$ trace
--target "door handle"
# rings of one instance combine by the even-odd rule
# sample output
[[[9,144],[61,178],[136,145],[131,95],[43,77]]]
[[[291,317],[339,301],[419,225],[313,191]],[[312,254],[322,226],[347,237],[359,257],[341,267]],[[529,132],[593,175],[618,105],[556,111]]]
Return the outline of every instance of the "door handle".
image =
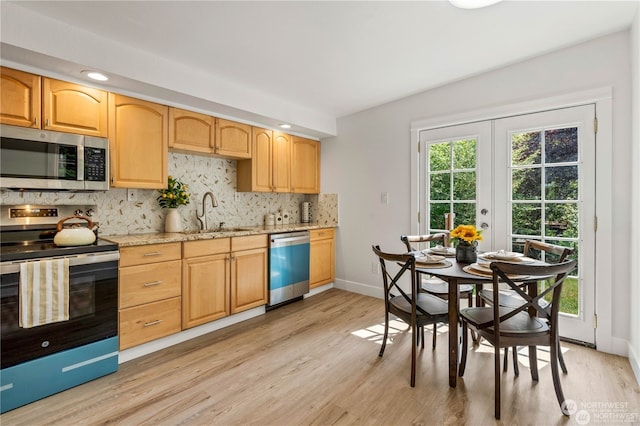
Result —
[[[489,225],[485,222],[484,222],[481,224],[481,228],[484,230],[488,229],[489,227]]]

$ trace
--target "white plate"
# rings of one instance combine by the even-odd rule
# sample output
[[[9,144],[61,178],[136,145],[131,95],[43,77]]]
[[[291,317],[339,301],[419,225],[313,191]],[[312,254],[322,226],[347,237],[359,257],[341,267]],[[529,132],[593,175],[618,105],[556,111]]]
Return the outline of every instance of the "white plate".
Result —
[[[495,252],[490,252],[482,254],[482,257],[486,259],[497,260],[515,260],[519,258],[525,256],[521,253],[515,252],[507,252],[502,250]]]
[[[491,275],[493,274],[493,271],[487,266],[477,263],[473,263],[469,265],[469,268],[481,273]]]
[[[448,256],[455,256],[455,248],[447,247],[434,247],[423,251],[423,253],[430,254]]]

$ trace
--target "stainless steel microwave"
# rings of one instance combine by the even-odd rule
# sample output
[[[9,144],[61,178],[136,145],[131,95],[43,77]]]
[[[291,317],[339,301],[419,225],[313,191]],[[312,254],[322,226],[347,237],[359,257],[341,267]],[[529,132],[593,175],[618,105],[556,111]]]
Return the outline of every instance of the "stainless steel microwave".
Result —
[[[0,124],[0,188],[15,190],[90,191],[104,191],[109,189],[108,175],[109,169],[109,147],[108,140],[104,138],[34,129]]]

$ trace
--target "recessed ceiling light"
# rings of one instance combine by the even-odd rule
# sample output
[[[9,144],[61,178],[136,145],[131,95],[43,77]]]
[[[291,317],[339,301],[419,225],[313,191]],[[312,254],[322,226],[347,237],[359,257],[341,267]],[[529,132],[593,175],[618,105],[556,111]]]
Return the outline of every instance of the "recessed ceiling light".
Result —
[[[466,9],[473,9],[485,7],[492,5],[501,1],[502,0],[449,0],[452,5],[459,8]]]
[[[85,70],[81,72],[81,73],[94,80],[101,81],[107,81],[108,77],[101,73],[94,71],[89,70]]]
[[[291,125],[289,124],[279,124],[279,127],[283,129],[290,129],[291,127]]]

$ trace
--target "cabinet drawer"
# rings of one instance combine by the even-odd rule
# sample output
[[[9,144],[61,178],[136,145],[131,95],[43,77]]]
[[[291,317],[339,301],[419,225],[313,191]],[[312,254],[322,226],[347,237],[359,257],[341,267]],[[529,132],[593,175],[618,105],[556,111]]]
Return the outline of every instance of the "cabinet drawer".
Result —
[[[163,244],[154,244],[139,246],[120,248],[120,267],[122,267],[147,264],[181,259],[181,243],[165,243]]]
[[[260,235],[246,236],[240,237],[236,237],[232,238],[231,243],[231,251],[233,252],[251,249],[259,248],[263,248],[268,246],[268,234],[262,234]]]
[[[310,239],[311,241],[324,239],[330,238],[334,238],[335,232],[336,231],[332,228],[322,228],[324,229],[319,229],[311,230],[310,233]]]
[[[119,307],[121,309],[178,296],[181,296],[181,260],[176,260],[157,264],[141,265],[127,267],[119,269]]]
[[[228,253],[230,250],[230,238],[217,238],[213,239],[183,242],[183,258],[187,258]]]
[[[119,327],[120,349],[121,350],[169,335],[181,331],[181,296],[169,299],[122,310],[119,313]]]

